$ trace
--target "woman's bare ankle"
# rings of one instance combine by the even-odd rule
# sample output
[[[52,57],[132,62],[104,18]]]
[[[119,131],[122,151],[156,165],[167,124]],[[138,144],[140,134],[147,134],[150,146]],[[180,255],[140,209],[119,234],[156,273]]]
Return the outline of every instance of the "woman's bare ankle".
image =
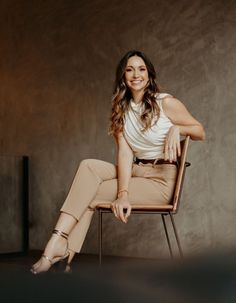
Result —
[[[69,248],[69,252],[68,263],[70,264],[74,257],[76,253],[76,252],[70,249]]]
[[[66,239],[55,234],[52,234],[52,235],[47,244],[44,251],[44,254],[49,257],[59,256],[64,254],[66,250],[67,246],[67,239]]]

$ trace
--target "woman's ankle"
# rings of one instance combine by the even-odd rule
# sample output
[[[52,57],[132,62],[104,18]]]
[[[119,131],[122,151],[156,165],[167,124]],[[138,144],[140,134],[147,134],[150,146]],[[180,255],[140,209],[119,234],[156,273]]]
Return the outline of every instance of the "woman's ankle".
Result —
[[[67,239],[66,239],[55,234],[52,234],[51,237],[48,242],[45,248],[44,253],[46,255],[51,256],[59,254],[63,254],[64,253],[67,246]]]
[[[69,265],[71,263],[76,253],[76,252],[72,250],[69,248],[69,252],[68,263]]]

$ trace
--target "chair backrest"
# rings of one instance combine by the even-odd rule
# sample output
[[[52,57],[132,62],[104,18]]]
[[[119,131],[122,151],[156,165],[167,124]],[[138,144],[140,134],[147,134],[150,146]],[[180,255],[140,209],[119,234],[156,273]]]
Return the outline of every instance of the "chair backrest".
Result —
[[[178,170],[175,188],[172,200],[173,202],[173,212],[177,212],[178,210],[180,198],[182,190],[185,172],[186,167],[191,165],[190,164],[189,162],[186,162],[187,157],[187,153],[190,139],[190,136],[186,136],[186,138],[185,139],[181,141],[181,155],[179,159],[178,160],[179,165]]]

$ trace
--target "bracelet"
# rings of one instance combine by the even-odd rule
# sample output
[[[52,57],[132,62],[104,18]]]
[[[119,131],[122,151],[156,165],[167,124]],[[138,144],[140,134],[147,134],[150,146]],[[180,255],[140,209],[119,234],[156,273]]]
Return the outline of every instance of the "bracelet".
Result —
[[[123,190],[119,190],[118,193],[119,196],[119,193],[124,192],[124,191],[128,193],[128,190],[124,189]]]

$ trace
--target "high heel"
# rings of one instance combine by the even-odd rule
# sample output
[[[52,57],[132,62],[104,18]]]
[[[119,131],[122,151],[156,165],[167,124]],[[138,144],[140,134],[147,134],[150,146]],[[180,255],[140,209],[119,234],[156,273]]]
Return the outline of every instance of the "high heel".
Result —
[[[56,263],[60,261],[64,261],[67,257],[68,259],[70,254],[68,247],[68,241],[66,243],[66,247],[64,255],[60,256],[54,256],[53,258],[49,258],[47,255],[43,254],[42,254],[41,258],[43,258],[47,260],[50,264],[49,268],[46,271],[47,271]],[[68,234],[62,231],[54,229],[52,233],[62,237],[68,240],[68,235]],[[37,268],[40,267],[42,260],[36,267],[32,266],[30,270],[33,274],[37,274],[45,271],[37,271]],[[68,261],[67,264],[69,264]]]
[[[67,261],[66,266],[64,270],[64,273],[72,273],[72,269],[70,263],[69,264]]]

